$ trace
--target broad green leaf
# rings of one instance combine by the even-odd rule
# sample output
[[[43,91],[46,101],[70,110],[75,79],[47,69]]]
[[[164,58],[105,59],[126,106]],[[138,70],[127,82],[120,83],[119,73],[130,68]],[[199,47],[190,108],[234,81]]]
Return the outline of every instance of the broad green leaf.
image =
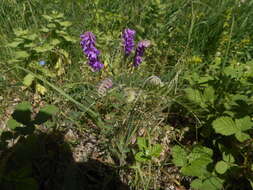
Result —
[[[225,74],[235,78],[242,77],[244,73],[244,65],[240,64],[238,66],[237,62],[236,64],[227,66],[226,68],[225,66],[224,72]]]
[[[187,98],[191,101],[195,103],[201,107],[205,108],[206,107],[208,106],[204,103],[204,99],[201,93],[200,92],[200,91],[192,89],[193,88],[188,88],[184,90],[186,93]]]
[[[234,134],[238,131],[238,130],[235,123],[232,119],[233,118],[227,117],[221,117],[219,118],[214,121],[213,121],[212,125],[216,133],[217,133],[227,136]]]
[[[25,44],[24,47],[31,48],[36,47],[38,45],[34,43],[27,43],[29,44]]]
[[[238,73],[238,71],[233,67],[235,66],[228,66],[224,68],[224,72],[225,74],[230,76],[233,77],[237,77]]]
[[[211,159],[211,158],[213,154],[213,153],[212,149],[202,146],[198,145],[199,146],[194,147],[192,151],[191,152],[188,157],[189,161],[190,162],[191,162],[198,159]]]
[[[19,47],[17,46],[23,42],[23,40],[18,40],[20,41],[16,41],[6,44],[6,47],[9,47],[14,48]]]
[[[45,44],[45,45],[34,48],[35,51],[39,53],[46,52],[51,50],[55,47],[48,44]]]
[[[223,152],[222,153],[222,158],[225,162],[234,163],[235,160],[233,155],[231,153]]]
[[[31,108],[32,108],[30,103],[25,101],[21,103],[20,102],[17,106],[16,104],[15,110],[19,110],[24,111],[29,110],[30,112]]]
[[[236,119],[235,122],[237,126],[241,131],[245,131],[251,129],[253,126],[253,122],[252,122],[250,117],[248,116],[245,117],[240,119]]]
[[[42,18],[43,16],[46,20],[50,21],[54,18],[48,15],[42,15]]]
[[[238,94],[234,94],[236,95],[232,95],[231,99],[232,97],[232,101],[243,100],[244,101],[248,101],[248,97],[244,95]]]
[[[238,141],[243,142],[246,140],[250,139],[250,137],[247,133],[241,132],[240,131],[236,133],[235,136],[236,137]]]
[[[172,150],[172,158],[173,156],[172,162],[177,166],[185,166],[187,163],[187,155],[186,151],[182,148],[179,146],[177,145],[173,147]]]
[[[18,29],[14,29],[14,34],[17,36],[22,36],[28,34],[28,30],[24,30],[20,28],[16,28]]]
[[[34,120],[34,124],[41,124],[49,120],[49,118],[50,120],[52,116],[59,112],[59,110],[56,106],[52,105],[48,105],[44,107],[43,107],[36,116]]]
[[[68,27],[72,25],[72,23],[68,21],[63,21],[58,23],[61,24],[59,25],[66,27]]]
[[[50,42],[51,45],[55,46],[59,44],[60,44],[60,40],[56,39],[52,39]]]
[[[59,112],[59,110],[56,106],[52,105],[49,105],[45,106],[39,111],[45,113],[52,116],[53,115],[54,115]]]
[[[56,33],[62,35],[68,35],[68,33],[64,31],[60,30],[56,30]]]
[[[210,158],[206,158],[202,157],[204,158],[200,158],[196,160],[195,160],[188,165],[183,167],[182,167],[180,171],[182,172],[182,174],[189,176],[203,177],[205,175],[209,173],[207,169],[207,165],[212,162],[212,159]]]
[[[9,62],[7,63],[17,63],[21,61],[17,59],[11,59],[7,61]]]
[[[51,29],[54,28],[56,28],[56,25],[52,23],[48,24],[47,23],[47,27]]]
[[[75,38],[68,35],[61,35],[66,41],[74,43],[77,41]]]
[[[150,151],[150,155],[153,157],[159,157],[162,151],[162,146],[160,144],[156,144],[152,146]]]
[[[212,76],[208,75],[204,76],[199,76],[198,80],[196,81],[200,84],[201,83],[207,83],[209,81],[214,80]]]
[[[34,80],[34,76],[32,74],[28,74],[24,77],[23,82],[23,84],[27,87],[29,87],[32,83]]]
[[[190,186],[194,189],[196,189],[200,190],[203,184],[202,185],[202,180],[201,180],[197,178],[198,179],[196,179],[192,181]]]
[[[217,173],[222,174],[224,174],[227,170],[229,167],[229,166],[226,162],[222,161],[218,161],[220,162],[217,162],[215,166],[215,171],[216,169]]]
[[[64,14],[63,13],[59,13],[57,14],[53,14],[52,17],[57,18],[63,18]]]
[[[216,176],[210,176],[210,177],[205,179],[203,182],[203,184],[201,190],[203,189],[204,190],[221,190],[223,185],[223,180],[220,178]]]
[[[204,93],[204,97],[206,102],[211,102],[213,104],[215,100],[215,89],[214,91],[213,87],[209,86],[210,87],[205,88]]]
[[[29,123],[30,123],[31,117],[31,104],[28,102],[23,102],[21,103],[16,106],[14,111],[12,115],[13,119],[14,119],[18,122],[23,124],[26,125]]]
[[[46,33],[50,31],[48,28],[44,27],[40,29],[41,32],[45,32]]]
[[[13,130],[17,127],[20,127],[22,125],[14,119],[12,118],[10,118],[7,123],[7,125],[6,123],[7,127]]]
[[[34,34],[27,35],[23,38],[33,41],[39,36],[37,34],[33,33]]]
[[[29,57],[29,54],[25,51],[16,51],[14,54],[15,58],[18,59],[23,59]]]

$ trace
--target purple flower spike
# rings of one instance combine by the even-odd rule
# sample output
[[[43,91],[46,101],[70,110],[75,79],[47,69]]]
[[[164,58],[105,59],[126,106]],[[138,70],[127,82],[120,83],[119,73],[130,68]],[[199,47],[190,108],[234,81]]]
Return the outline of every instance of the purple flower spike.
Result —
[[[138,44],[137,48],[136,49],[134,60],[134,64],[132,65],[137,66],[144,60],[142,58],[144,54],[146,48],[150,46],[150,41],[144,40],[145,41],[140,41]]]
[[[93,71],[98,71],[102,69],[104,65],[99,61],[99,58],[100,52],[95,46],[96,38],[92,32],[85,32],[84,34],[80,35],[81,40],[80,44],[82,48],[84,54],[87,56],[88,60],[88,65],[90,65],[91,66]]]
[[[137,33],[133,30],[129,29],[125,29],[123,32],[123,36],[122,34],[123,40],[123,44],[126,57],[127,55],[128,57],[131,53],[134,47],[134,41],[135,33]]]
[[[97,71],[101,70],[104,66],[100,61],[89,61],[88,63],[92,68],[93,71]]]

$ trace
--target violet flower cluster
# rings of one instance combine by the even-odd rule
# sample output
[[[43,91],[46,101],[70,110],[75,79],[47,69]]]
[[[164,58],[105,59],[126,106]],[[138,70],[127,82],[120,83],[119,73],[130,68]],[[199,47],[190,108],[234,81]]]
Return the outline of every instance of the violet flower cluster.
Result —
[[[144,54],[146,48],[150,46],[150,41],[144,40],[139,42],[137,47],[136,50],[134,58],[134,62],[133,64],[134,66],[138,66],[143,60],[143,58],[142,58]]]
[[[84,54],[87,56],[88,60],[88,64],[92,67],[93,71],[98,71],[102,69],[104,65],[99,61],[99,59],[100,51],[95,47],[96,39],[96,38],[92,32],[85,32],[84,34],[80,35],[81,40],[80,44],[82,48]]]
[[[122,37],[123,35],[123,44],[126,57],[127,55],[128,57],[131,53],[135,45],[134,42],[134,37],[136,33],[134,30],[130,29],[125,29],[123,32]],[[134,66],[138,66],[143,60],[143,58],[142,58],[144,54],[145,49],[150,46],[150,42],[146,40],[142,41],[140,41],[137,46],[134,58],[133,64]]]
[[[123,44],[126,57],[127,55],[128,57],[131,53],[133,49],[135,44],[134,43],[134,39],[136,32],[133,30],[129,29],[125,29],[123,32],[123,36],[122,34],[123,40]]]

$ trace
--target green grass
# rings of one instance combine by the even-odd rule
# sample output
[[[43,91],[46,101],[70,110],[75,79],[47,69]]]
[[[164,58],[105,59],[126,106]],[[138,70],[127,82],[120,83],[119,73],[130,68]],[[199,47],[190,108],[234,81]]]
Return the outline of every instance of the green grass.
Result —
[[[51,121],[37,127],[36,133],[50,136],[59,133],[63,135],[73,133],[73,138],[63,140],[70,148],[70,152],[73,156],[85,154],[86,158],[82,162],[87,165],[93,159],[106,165],[102,167],[110,172],[94,169],[93,173],[79,172],[82,164],[74,164],[72,169],[65,169],[67,159],[62,162],[70,182],[78,184],[84,175],[89,179],[85,183],[99,185],[95,189],[104,187],[108,189],[118,178],[132,189],[164,189],[171,185],[188,189],[191,184],[194,189],[249,189],[253,187],[252,163],[252,128],[251,124],[253,116],[252,108],[253,102],[252,80],[253,32],[253,2],[249,0],[244,2],[237,0],[179,0],[175,1],[167,0],[84,0],[1,0],[0,5],[0,93],[0,97],[5,97],[0,102],[0,117],[3,116],[2,123],[6,123],[11,115],[6,113],[7,108],[14,109],[12,105],[15,98],[32,103],[34,111],[43,104],[51,104],[57,106],[60,111]],[[151,45],[145,53],[144,62],[137,68],[131,67],[131,58],[123,59],[121,33],[126,27],[136,30],[135,42],[146,39],[151,41]],[[86,31],[91,31],[96,35],[97,47],[101,52],[100,60],[108,65],[100,72],[92,72],[88,66],[79,44],[79,35]],[[246,122],[242,124],[249,127],[233,133],[230,124],[224,131],[217,129],[223,116],[233,122]],[[65,14],[51,32],[41,32],[42,29],[48,28],[49,20],[42,15],[52,16],[53,11]],[[14,34],[18,28],[29,31],[26,37],[38,36],[32,40],[26,39],[21,46],[9,48],[8,44],[18,41],[21,37]],[[109,77],[113,79],[113,89],[106,90],[106,96],[99,96],[97,90],[102,80]],[[1,184],[2,176],[9,165],[8,158],[0,154],[0,187],[8,187]],[[28,188],[29,182],[15,180],[20,173],[12,167],[13,175],[6,180],[14,180],[18,185],[9,187],[14,189],[23,185]],[[36,174],[28,172],[31,188],[35,188],[34,183],[44,181]],[[41,53],[37,48],[51,43],[55,39],[61,39],[59,43]],[[34,78],[29,87],[23,88],[24,77],[30,73]],[[41,163],[36,159],[31,161],[31,165],[43,170],[42,164],[48,164],[49,160],[45,160]],[[162,86],[152,84],[149,79],[154,74],[161,79]],[[17,148],[9,149],[4,142],[0,147],[12,157]],[[55,31],[66,32],[67,37],[73,37],[76,41],[71,43]],[[57,180],[50,182],[52,188],[58,187],[61,175],[55,173]],[[151,153],[156,144],[160,144],[163,150],[157,155]],[[20,139],[16,144],[24,145],[21,139],[28,139],[34,135],[17,135]],[[93,143],[94,154],[82,153],[89,152],[86,143]],[[28,57],[17,57],[20,50],[28,52]],[[42,59],[48,63],[42,68],[35,64]],[[67,20],[73,24],[65,28],[60,23]],[[0,132],[15,131],[3,127],[0,122]],[[44,94],[36,87],[39,83],[46,90]],[[231,163],[224,154],[225,153],[236,159]],[[140,145],[140,137],[144,137],[146,145]],[[40,158],[48,153],[44,150],[38,153]],[[72,172],[79,173],[75,179],[70,178]],[[32,48],[24,47],[32,43],[37,44]],[[56,141],[56,150],[62,148]],[[143,160],[135,155],[144,155]],[[238,185],[234,184],[234,179],[238,179]],[[68,183],[60,187],[67,188]],[[53,167],[49,164],[45,169]],[[47,159],[57,159],[53,156]],[[12,141],[17,138],[14,134]],[[104,175],[106,178],[100,182]]]

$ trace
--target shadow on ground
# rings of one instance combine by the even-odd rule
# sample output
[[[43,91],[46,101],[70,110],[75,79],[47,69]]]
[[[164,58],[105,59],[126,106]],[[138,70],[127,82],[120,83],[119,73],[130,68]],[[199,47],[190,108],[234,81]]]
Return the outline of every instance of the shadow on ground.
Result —
[[[59,134],[52,134],[41,133],[37,134],[32,134],[25,138],[23,137],[19,139],[17,143],[9,149],[5,148],[5,150],[0,153],[0,189],[3,190],[79,190],[125,190],[129,189],[126,185],[121,182],[116,170],[109,166],[95,160],[90,160],[84,163],[77,163],[74,161],[72,153],[68,144],[63,139],[63,135]],[[3,140],[3,135],[7,136],[12,134],[4,133],[1,138]]]

